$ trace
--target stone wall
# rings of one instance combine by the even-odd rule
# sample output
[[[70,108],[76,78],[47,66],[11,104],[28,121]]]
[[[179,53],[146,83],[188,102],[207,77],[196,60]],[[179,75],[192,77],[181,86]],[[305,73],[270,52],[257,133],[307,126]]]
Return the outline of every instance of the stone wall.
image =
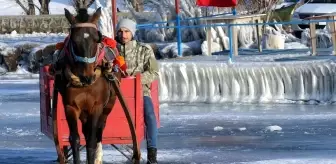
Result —
[[[10,33],[15,30],[18,33],[23,33],[42,32],[46,33],[47,32],[57,33],[62,32],[68,32],[69,25],[68,22],[64,16],[65,15],[21,15],[19,16],[0,16],[0,34]],[[125,18],[125,17],[132,18],[132,15],[129,13],[118,13],[118,19]]]

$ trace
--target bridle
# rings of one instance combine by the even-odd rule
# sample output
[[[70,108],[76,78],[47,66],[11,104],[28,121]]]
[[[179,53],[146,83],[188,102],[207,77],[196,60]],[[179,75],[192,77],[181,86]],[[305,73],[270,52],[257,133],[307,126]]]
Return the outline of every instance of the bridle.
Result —
[[[71,31],[70,29],[69,37],[66,42],[65,45],[70,49],[66,49],[67,52],[72,63],[77,62],[88,63],[90,64],[96,62],[95,66],[100,65],[104,56],[104,44],[102,44],[98,43],[97,46],[95,55],[92,57],[84,57],[76,55],[75,51],[74,50],[73,43],[70,41]],[[81,27],[88,27],[96,29],[99,36],[99,40],[101,40],[101,33],[100,35],[96,25],[92,23],[78,23],[71,26],[71,29]],[[98,61],[97,59],[98,57]]]
[[[64,43],[65,43],[64,52],[66,57],[70,63],[66,63],[66,67],[65,69],[68,75],[68,79],[69,77],[73,83],[74,86],[82,86],[89,85],[95,82],[97,78],[95,78],[93,82],[89,84],[81,82],[81,81],[78,76],[75,75],[71,72],[70,65],[74,65],[77,62],[83,63],[87,63],[91,64],[95,62],[94,71],[97,77],[101,75],[101,69],[97,67],[102,66],[104,57],[105,55],[105,45],[101,43],[100,44],[101,36],[96,25],[92,23],[79,23],[71,26],[71,29],[80,27],[87,27],[96,29],[99,37],[95,55],[92,57],[85,57],[79,56],[75,53],[73,45],[74,44],[71,40],[71,30],[69,34]]]

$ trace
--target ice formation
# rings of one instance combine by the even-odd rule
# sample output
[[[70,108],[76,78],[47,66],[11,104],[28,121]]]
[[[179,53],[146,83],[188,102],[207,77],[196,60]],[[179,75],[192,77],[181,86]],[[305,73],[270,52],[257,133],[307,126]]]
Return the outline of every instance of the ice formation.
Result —
[[[312,61],[305,61],[271,62],[244,62],[231,65],[221,62],[210,62],[203,60],[204,61],[195,63],[191,61],[179,62],[160,62],[160,101],[165,102],[173,101],[174,102],[203,102],[210,103],[233,102],[264,103],[281,102],[288,103],[300,101],[303,102],[334,102],[336,99],[335,94],[336,86],[334,73],[336,69],[334,61],[330,60]]]
[[[100,3],[99,1],[95,1],[95,7],[97,10],[100,6],[102,10],[102,12],[101,17],[100,17],[98,25],[99,29],[103,35],[114,38],[114,35],[112,19],[111,14],[112,16],[111,9],[111,5],[112,7],[111,1],[107,1],[106,0],[105,5]]]

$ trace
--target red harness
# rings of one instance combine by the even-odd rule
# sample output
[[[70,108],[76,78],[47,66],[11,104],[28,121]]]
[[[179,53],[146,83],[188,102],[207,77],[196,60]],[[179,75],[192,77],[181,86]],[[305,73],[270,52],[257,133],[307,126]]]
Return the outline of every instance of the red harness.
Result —
[[[123,57],[119,55],[117,48],[117,42],[111,38],[107,37],[104,37],[102,41],[102,43],[98,44],[96,55],[97,57],[95,61],[95,67],[99,66],[98,65],[102,66],[102,63],[106,54],[105,48],[108,47],[112,49],[114,56],[113,61],[107,61],[113,63],[113,65],[118,65],[118,66],[121,70],[125,72],[127,68],[127,66]],[[56,49],[61,49],[65,50],[62,52],[65,54],[61,55],[65,57],[71,62],[66,64],[69,66],[71,66],[69,64],[74,64],[75,59],[73,55],[69,51],[71,47],[70,48],[69,40],[70,36],[67,36],[64,41],[65,42],[57,43],[56,45]],[[106,59],[108,59],[107,56]]]

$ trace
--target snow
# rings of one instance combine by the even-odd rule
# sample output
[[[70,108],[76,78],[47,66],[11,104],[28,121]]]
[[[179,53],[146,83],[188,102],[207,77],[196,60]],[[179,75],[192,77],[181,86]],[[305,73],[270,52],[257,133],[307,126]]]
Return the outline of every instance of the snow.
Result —
[[[13,46],[22,44],[27,43],[31,43],[48,44],[55,43],[64,40],[64,38],[68,35],[64,33],[40,33],[34,32],[30,34],[1,34],[0,37],[0,42],[8,44]]]
[[[291,6],[295,4],[294,2],[283,2],[283,3],[275,5],[275,6],[272,8],[276,10],[277,9],[285,8]]]
[[[13,54],[14,53],[16,49],[14,47],[10,47],[10,46],[4,43],[1,43],[0,41],[0,54],[8,55],[9,54]]]
[[[244,131],[248,129],[246,127],[242,127],[237,129],[241,130],[239,131]]]
[[[224,128],[220,126],[216,126],[215,128],[214,126],[214,131],[222,131]]]
[[[37,79],[30,79],[22,80],[14,79],[10,79],[8,80],[0,80],[0,84],[39,84],[39,80]]]
[[[274,131],[281,131],[282,129],[280,126],[276,125],[271,125],[273,126],[268,126],[264,129],[267,131],[273,132]]]

